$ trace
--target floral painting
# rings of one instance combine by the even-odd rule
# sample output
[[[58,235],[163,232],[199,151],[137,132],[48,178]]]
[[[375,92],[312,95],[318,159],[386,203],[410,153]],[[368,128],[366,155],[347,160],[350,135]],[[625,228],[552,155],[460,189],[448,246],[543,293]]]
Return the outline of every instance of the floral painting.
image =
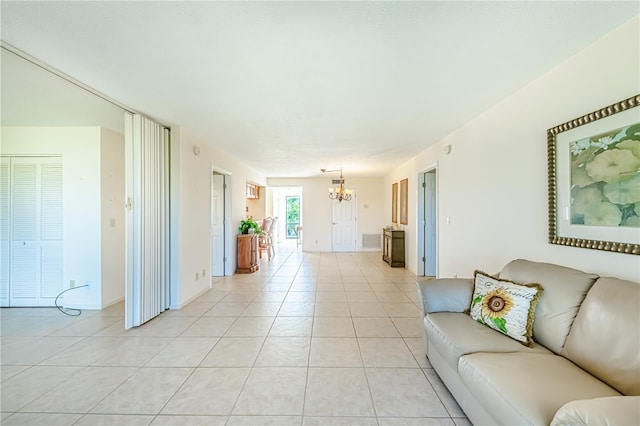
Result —
[[[398,194],[398,184],[397,182],[392,184],[392,223],[397,223],[398,221],[397,216]]]
[[[547,130],[548,187],[548,243],[553,244],[633,255],[640,255],[640,93],[555,126]]]
[[[640,122],[574,141],[570,143],[571,225],[577,225],[620,227],[640,227]]]
[[[400,181],[400,224],[408,225],[408,179],[404,179]]]

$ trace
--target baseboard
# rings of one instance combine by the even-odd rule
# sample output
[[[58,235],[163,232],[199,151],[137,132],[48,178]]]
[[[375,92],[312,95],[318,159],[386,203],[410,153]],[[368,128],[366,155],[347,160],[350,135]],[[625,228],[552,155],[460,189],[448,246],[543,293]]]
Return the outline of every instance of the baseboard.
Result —
[[[105,309],[111,306],[122,302],[125,300],[124,296],[121,297],[116,299],[110,302],[103,305],[101,309]]]
[[[75,304],[72,306],[66,306],[68,305],[61,306],[65,309],[71,309],[90,310],[101,310],[102,306],[101,305],[87,304],[81,304],[77,305]]]
[[[171,304],[168,309],[180,309],[185,306],[192,302],[206,293],[211,290],[211,287],[204,289],[197,293],[186,301],[179,304]]]

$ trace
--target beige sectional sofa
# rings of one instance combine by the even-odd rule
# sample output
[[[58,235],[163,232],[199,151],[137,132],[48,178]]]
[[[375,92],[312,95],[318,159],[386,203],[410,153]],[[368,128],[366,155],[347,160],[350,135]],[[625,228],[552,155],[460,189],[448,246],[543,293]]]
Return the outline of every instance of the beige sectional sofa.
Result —
[[[509,425],[529,424],[534,425],[594,424],[603,425],[640,425],[640,283],[599,276],[557,265],[514,259],[499,274],[499,278],[520,283],[539,283],[544,289],[535,309],[533,332],[534,346],[528,347],[472,319],[468,314],[474,286],[473,279],[440,279],[417,282],[424,309],[424,340],[429,361],[474,425],[496,424]]]

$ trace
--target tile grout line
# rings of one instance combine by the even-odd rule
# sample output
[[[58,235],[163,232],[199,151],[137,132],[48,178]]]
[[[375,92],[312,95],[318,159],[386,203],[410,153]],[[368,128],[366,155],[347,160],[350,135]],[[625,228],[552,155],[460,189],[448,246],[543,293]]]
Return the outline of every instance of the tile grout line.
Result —
[[[363,355],[362,354],[362,349],[360,345],[360,341],[356,334],[356,341],[358,348],[362,365],[363,372],[367,386],[367,388],[376,423],[378,424],[380,423],[376,407],[375,401],[374,401],[370,383],[365,364]],[[354,335],[355,333],[355,325],[353,325],[353,318],[352,316],[351,321],[354,328]]]
[[[263,349],[265,345],[266,341],[275,321],[275,316],[268,330],[263,338],[262,343],[259,350],[257,351],[255,359],[254,359],[251,367],[249,367],[249,371],[233,403],[229,412],[227,420],[224,424],[228,423],[230,418],[233,414],[233,412],[237,405],[241,395],[245,388],[256,367],[255,365],[259,356]],[[291,254],[286,258],[288,259]]]
[[[277,292],[282,291],[286,293],[283,300],[279,302],[278,309],[274,316],[267,316],[273,318],[265,335],[260,337],[263,339],[246,377],[234,402],[230,413],[226,416],[225,423],[229,423],[233,412],[239,400],[240,396],[244,390],[252,373],[257,369],[257,361],[261,353],[266,346],[266,340],[270,338],[270,334],[274,329],[275,321],[279,318],[287,318],[279,316],[286,299],[293,293],[300,290],[306,291],[309,290],[316,296],[324,290],[334,291],[331,287],[332,279],[325,276],[324,280],[320,278],[323,270],[331,263],[340,271],[340,277],[341,293],[348,293],[344,281],[349,279],[353,270],[349,267],[343,256],[337,257],[332,254],[319,256],[314,260],[309,262],[304,260],[297,262],[297,267],[296,272],[288,282],[286,292],[282,288],[282,280],[277,278],[279,270],[283,272],[283,278],[290,270],[290,265],[285,262],[280,262],[276,270],[268,270],[266,275],[257,280],[248,281],[242,281],[241,292],[235,294],[245,295],[247,303],[269,303],[269,300],[256,301],[258,297],[269,299],[269,295],[265,295],[260,293]],[[154,368],[148,365],[168,346],[181,337],[200,337],[198,336],[182,336],[189,328],[193,326],[198,319],[204,318],[206,313],[210,311],[213,307],[222,302],[224,298],[234,293],[233,288],[231,286],[233,282],[229,280],[225,281],[219,280],[221,285],[217,288],[213,284],[210,290],[217,291],[224,291],[224,295],[220,299],[211,301],[211,307],[204,312],[197,315],[195,320],[177,334],[172,337],[156,354],[152,356],[130,376],[121,383],[105,397],[96,404],[99,404],[120,388],[125,383],[130,380],[132,376],[144,368]],[[243,310],[237,314],[233,316],[233,322],[229,326],[201,359],[196,367],[191,367],[192,371],[177,388],[155,415],[148,414],[153,417],[150,421],[154,421],[159,417],[161,412],[184,386],[197,370],[202,367],[203,362],[212,352],[219,343],[221,338],[228,337],[226,334],[248,308],[245,306]],[[359,355],[374,413],[376,423],[380,422],[375,404],[373,400],[371,386],[364,361],[360,339],[355,329],[354,317],[354,313],[348,299],[346,300],[350,325],[358,346]],[[305,385],[302,404],[302,411],[301,422],[304,422],[304,417],[314,417],[305,415],[306,403],[311,365],[310,366],[311,348],[311,343],[314,338],[313,330],[316,323],[315,307],[318,302],[314,300],[314,312],[309,316],[303,316],[303,318],[310,318],[311,328],[308,339],[309,343],[306,353],[307,358],[306,363],[306,372]],[[387,308],[382,303],[380,296],[380,291],[376,291],[371,285],[370,281],[375,274],[369,274],[369,278],[365,278],[365,282],[376,299],[383,307],[383,310],[386,315],[379,318],[385,318],[392,322],[394,329],[400,335],[395,338],[402,338],[404,343],[403,347],[411,352],[413,361],[417,362],[417,354],[412,351],[406,336],[403,336],[397,323],[392,320],[396,317],[391,317]],[[384,270],[368,259],[373,255],[369,255],[365,258],[361,258],[354,254],[350,253],[346,255],[351,261],[357,265],[361,274],[363,274],[363,268],[375,267],[376,271],[381,272]],[[418,361],[418,366],[429,383],[431,388],[435,393],[451,419],[452,417],[435,388],[433,384],[426,375],[425,370]],[[386,283],[395,285],[394,279],[404,280],[398,277],[384,274],[384,279]],[[313,274],[306,275],[299,275],[303,268],[314,271]],[[326,263],[327,265],[320,266],[320,258],[327,260],[333,259],[333,262]],[[403,294],[407,297],[407,292],[404,292],[404,287],[396,286],[399,294]],[[384,284],[383,278],[375,277],[373,283],[377,283]],[[301,278],[302,285],[296,286],[296,280],[297,276]],[[29,367],[15,374],[20,374],[34,366],[28,366]],[[389,290],[381,286],[374,287],[379,290]],[[270,286],[270,281],[276,277],[276,281]],[[81,419],[90,413],[80,414]],[[404,317],[397,318],[405,319],[414,318],[410,316]],[[339,318],[332,315],[325,318]],[[306,279],[302,278],[308,276],[314,278]],[[395,307],[393,311],[401,309],[399,307]],[[332,296],[326,296],[330,301]],[[292,303],[301,303],[299,300]],[[329,366],[320,368],[333,368]],[[325,282],[330,285],[324,286]],[[226,367],[229,368],[240,368],[238,367]],[[354,262],[357,258],[359,262]],[[360,283],[359,279],[355,282]],[[388,300],[389,296],[384,298]],[[335,303],[326,301],[326,303]],[[64,351],[64,348],[58,352]],[[365,319],[370,317],[364,316]],[[293,253],[289,253],[289,257]],[[345,273],[350,275],[343,275]]]

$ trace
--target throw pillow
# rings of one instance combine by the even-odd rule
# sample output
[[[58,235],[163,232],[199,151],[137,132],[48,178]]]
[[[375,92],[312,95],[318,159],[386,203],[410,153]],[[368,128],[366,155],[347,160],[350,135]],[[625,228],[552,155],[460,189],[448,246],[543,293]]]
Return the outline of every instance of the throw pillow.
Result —
[[[500,280],[480,271],[474,271],[474,289],[470,311],[471,318],[522,343],[527,346],[533,346],[532,335],[535,307],[543,291],[542,285],[536,284],[521,284],[505,280]]]

